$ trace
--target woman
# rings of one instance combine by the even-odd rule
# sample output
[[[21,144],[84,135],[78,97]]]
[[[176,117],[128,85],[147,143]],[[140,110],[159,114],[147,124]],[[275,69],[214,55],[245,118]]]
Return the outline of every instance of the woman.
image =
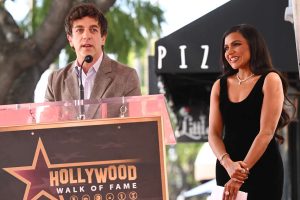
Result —
[[[249,25],[241,24],[231,28],[223,35],[222,54],[222,60],[224,67],[224,75],[214,83],[211,93],[209,124],[209,143],[213,151],[217,157],[216,172],[217,184],[225,187],[224,188],[223,200],[234,200],[239,190],[247,192],[249,200],[271,199],[274,200],[281,199],[283,187],[283,165],[282,161],[275,138],[280,136],[276,135],[276,130],[286,125],[290,119],[283,107],[284,101],[289,99],[286,98],[287,84],[279,72],[273,68],[269,52],[263,38],[255,28]]]

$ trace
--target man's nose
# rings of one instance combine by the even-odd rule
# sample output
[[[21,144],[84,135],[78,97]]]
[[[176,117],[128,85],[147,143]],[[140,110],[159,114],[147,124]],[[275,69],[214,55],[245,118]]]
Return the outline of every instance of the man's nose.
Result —
[[[90,30],[88,29],[84,29],[83,36],[85,38],[90,38],[91,36]]]

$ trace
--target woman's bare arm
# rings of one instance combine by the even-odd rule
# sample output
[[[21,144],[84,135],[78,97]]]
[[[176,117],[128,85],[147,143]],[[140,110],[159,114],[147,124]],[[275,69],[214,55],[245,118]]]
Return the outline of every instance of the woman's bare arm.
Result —
[[[252,168],[255,164],[261,157],[265,151],[271,140],[274,136],[275,131],[282,111],[284,99],[284,95],[283,90],[281,79],[277,73],[271,72],[266,77],[264,83],[263,90],[264,96],[261,114],[260,125],[260,130],[258,134],[252,144],[244,160],[245,163],[247,163],[248,168]]]

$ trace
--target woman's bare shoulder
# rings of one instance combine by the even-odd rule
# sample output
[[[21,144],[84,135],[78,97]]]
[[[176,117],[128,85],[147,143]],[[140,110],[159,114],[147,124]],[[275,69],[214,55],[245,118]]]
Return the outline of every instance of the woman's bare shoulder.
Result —
[[[219,95],[220,87],[220,79],[217,79],[214,83],[212,87],[211,94],[214,95],[212,94],[216,95]]]
[[[274,91],[275,92],[279,90],[282,90],[282,81],[278,73],[274,72],[270,72],[270,74],[269,72],[265,78],[263,88],[264,93],[266,92],[270,92]]]
[[[274,84],[280,84],[278,83],[282,84],[281,78],[280,77],[278,73],[274,72],[271,72],[267,74],[265,80],[265,84],[268,85],[272,86]]]

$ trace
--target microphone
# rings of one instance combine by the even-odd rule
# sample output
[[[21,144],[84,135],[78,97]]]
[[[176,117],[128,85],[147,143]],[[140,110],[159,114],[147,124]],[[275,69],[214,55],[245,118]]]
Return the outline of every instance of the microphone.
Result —
[[[80,100],[84,100],[84,88],[82,82],[82,77],[83,65],[85,62],[90,63],[92,62],[93,58],[91,55],[86,55],[82,63],[81,64],[79,74],[79,82],[80,80],[79,88],[80,96]],[[80,113],[78,117],[78,119],[85,119],[85,110],[84,105],[80,105]],[[82,104],[82,103],[83,102],[79,103]]]
[[[93,57],[91,55],[87,55],[87,57],[86,55],[80,67],[79,77],[80,81],[79,90],[80,88],[80,100],[83,100],[84,98],[84,88],[82,82],[82,75],[83,65],[85,62],[90,63],[93,61]]]

